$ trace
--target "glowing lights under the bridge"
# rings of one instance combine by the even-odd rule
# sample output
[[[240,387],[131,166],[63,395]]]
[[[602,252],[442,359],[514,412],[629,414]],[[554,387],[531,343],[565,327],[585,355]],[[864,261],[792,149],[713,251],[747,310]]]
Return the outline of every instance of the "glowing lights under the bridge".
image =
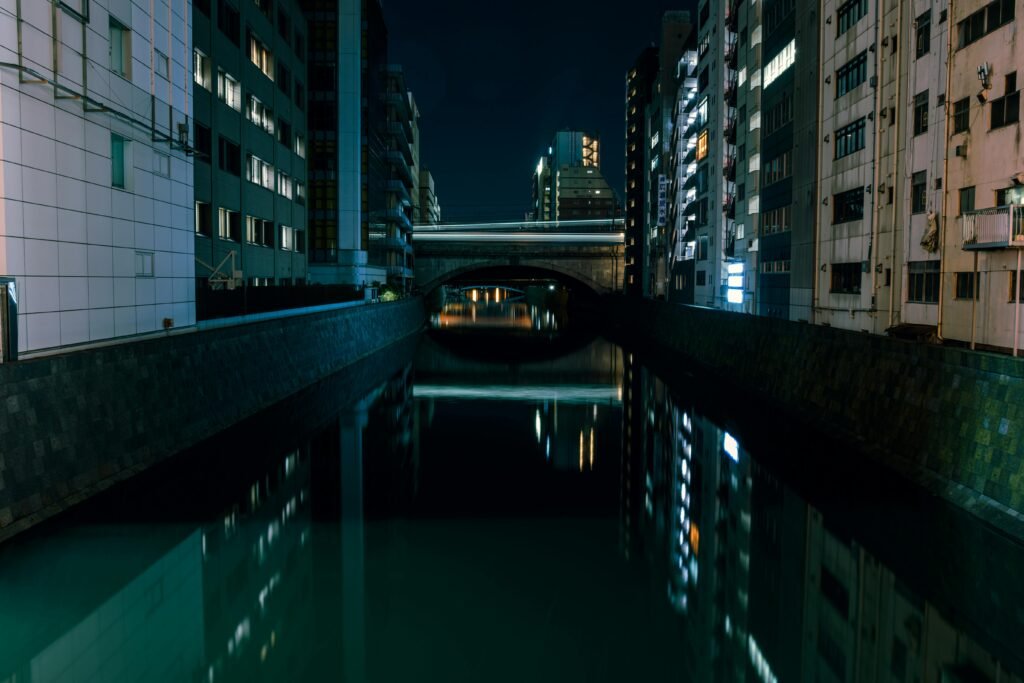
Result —
[[[608,244],[625,244],[625,232],[579,233],[528,232],[503,233],[476,231],[446,233],[442,232],[432,233],[416,233],[415,242],[521,242],[607,245]]]

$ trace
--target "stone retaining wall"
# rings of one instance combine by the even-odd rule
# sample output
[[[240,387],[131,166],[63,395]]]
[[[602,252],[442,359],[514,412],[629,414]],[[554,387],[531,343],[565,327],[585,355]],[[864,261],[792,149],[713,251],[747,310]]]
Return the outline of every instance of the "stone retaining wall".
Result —
[[[732,385],[778,403],[803,418],[884,456],[891,464],[969,508],[982,495],[1020,522],[1024,508],[1024,361],[1012,357],[916,343],[818,326],[713,310],[617,297],[608,300],[609,318],[621,339],[649,343],[682,355]]]
[[[366,356],[422,330],[426,317],[421,299],[374,305],[162,338],[0,366],[0,541],[7,537],[242,420],[310,386]]]

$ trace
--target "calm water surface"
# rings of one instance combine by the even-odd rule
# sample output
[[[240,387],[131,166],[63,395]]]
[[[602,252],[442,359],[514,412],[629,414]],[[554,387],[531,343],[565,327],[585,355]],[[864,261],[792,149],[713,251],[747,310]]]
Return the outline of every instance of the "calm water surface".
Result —
[[[0,549],[0,681],[752,681],[1020,681],[1024,665],[1023,555],[1021,547],[986,526],[805,434],[793,435],[738,399],[732,411],[703,402],[701,379],[665,384],[636,357],[604,340],[557,335],[566,318],[520,301],[502,307],[462,303],[438,317],[440,330],[423,338],[414,363],[352,405],[331,406],[316,428],[297,430],[289,416],[314,412],[311,404],[276,409],[178,458],[170,465]],[[474,332],[473,314],[487,329]]]

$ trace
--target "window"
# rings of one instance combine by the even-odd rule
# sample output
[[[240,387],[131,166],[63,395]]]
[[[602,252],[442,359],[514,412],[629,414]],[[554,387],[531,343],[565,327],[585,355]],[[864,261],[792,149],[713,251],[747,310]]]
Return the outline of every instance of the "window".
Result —
[[[196,48],[193,53],[193,73],[195,83],[205,89],[210,90],[212,85],[212,79],[210,62],[209,57]]]
[[[247,158],[247,179],[251,182],[272,191],[274,190],[274,170],[272,166],[266,162],[255,156],[250,154]]]
[[[762,174],[763,185],[768,185],[782,180],[791,176],[792,172],[791,157],[791,152],[787,151],[765,163]]]
[[[267,77],[273,80],[275,76],[274,69],[274,60],[270,49],[255,36],[250,35],[248,39],[249,44],[248,48],[250,61]]]
[[[975,209],[975,187],[973,186],[961,188],[959,191],[959,214],[962,215],[966,213],[973,212]]]
[[[248,103],[247,110],[247,116],[248,120],[265,131],[270,134],[274,134],[275,130],[275,123],[272,111],[268,108],[257,98],[251,94],[247,96]]]
[[[788,205],[777,209],[768,210],[762,214],[762,223],[761,227],[762,235],[768,235],[791,231],[791,206]]]
[[[991,125],[992,129],[1019,122],[1020,94],[1016,87],[1016,72],[1012,72],[1005,77],[1004,95],[1000,98],[993,100],[991,104]]]
[[[219,218],[218,235],[221,239],[239,242],[241,238],[241,230],[240,213],[221,207],[219,210]]]
[[[199,10],[207,16],[210,16],[210,4],[209,0],[194,0],[193,7]]]
[[[131,33],[129,29],[111,16],[109,20],[109,46],[110,68],[113,72],[125,78],[130,78],[131,52]]]
[[[995,207],[1003,206],[1024,204],[1024,187],[1019,186],[1015,186],[997,190],[995,198]]]
[[[292,131],[291,124],[283,118],[278,120],[277,131],[277,138],[278,142],[287,148],[291,148],[292,142]]]
[[[293,99],[296,107],[301,111],[305,111],[305,104],[306,98],[304,85],[296,79],[294,89],[294,95]]]
[[[862,268],[862,264],[858,262],[854,263],[835,263],[831,265],[831,293],[836,294],[860,294],[861,290]]]
[[[838,8],[837,15],[837,37],[842,35],[859,21],[862,17],[866,16],[868,9],[868,0],[848,0]]]
[[[116,188],[125,189],[126,185],[128,165],[127,162],[127,153],[128,141],[123,137],[117,134],[111,133],[111,185]]]
[[[205,202],[195,201],[195,235],[210,237],[212,233],[212,208],[210,204]]]
[[[154,275],[154,254],[151,252],[143,252],[137,251],[135,255],[136,277],[143,277],[152,278]]]
[[[208,160],[212,155],[212,136],[210,128],[197,122],[194,122],[194,146],[197,153],[204,156]]]
[[[297,181],[295,183],[295,201],[301,205],[306,205],[306,187],[304,183]]]
[[[955,298],[969,300],[973,296],[976,300],[980,300],[980,275],[973,272],[957,272],[955,275]]]
[[[848,125],[835,131],[835,159],[839,159],[864,149],[865,145],[866,120],[862,118]]]
[[[279,90],[287,96],[291,96],[292,83],[290,70],[282,63],[278,61],[277,68],[277,83]]]
[[[225,0],[219,0],[218,5],[218,27],[223,34],[236,46],[240,45],[240,16],[238,10]]]
[[[785,274],[791,272],[791,259],[787,257],[787,258],[771,260],[765,260],[761,262],[761,272],[767,274]]]
[[[158,176],[165,177],[169,177],[171,172],[171,160],[169,156],[154,150],[153,153],[153,173]]]
[[[926,171],[920,171],[914,173],[912,177],[912,214],[925,213],[927,206],[927,175]]]
[[[928,131],[928,101],[929,95],[927,90],[915,95],[914,102],[914,111],[913,115],[914,135],[919,135]]]
[[[222,136],[219,139],[219,168],[235,176],[240,176],[241,168],[241,151],[239,145]]]
[[[764,9],[764,21],[765,31],[770,35],[780,26],[781,22],[793,12],[795,8],[795,0],[777,0],[776,2],[767,4]]]
[[[823,565],[820,574],[820,589],[822,594],[844,620],[848,619],[850,610],[849,605],[850,601],[849,592],[838,577],[837,577]]]
[[[272,19],[273,13],[273,5],[272,0],[253,0],[253,3],[268,20]]]
[[[274,247],[274,222],[250,216],[246,216],[246,243],[262,246],[269,247]]]
[[[696,254],[696,260],[701,261],[708,260],[709,254],[709,236],[705,235],[698,236]]]
[[[287,12],[284,8],[279,8],[277,15],[277,26],[279,34],[286,44],[291,44],[291,22]]]
[[[279,194],[289,199],[293,199],[294,187],[292,178],[284,173],[277,173],[277,190]]]
[[[838,224],[862,219],[864,211],[864,198],[865,194],[863,186],[833,195],[833,224]]]
[[[1014,0],[996,0],[958,23],[959,47],[965,47],[1002,26],[1012,22],[1014,18],[1015,5]]]
[[[1009,297],[1008,301],[1011,303],[1015,303],[1018,301],[1024,301],[1024,280],[1022,280],[1018,277],[1018,273],[1012,271],[1008,274],[1010,275],[1009,290]],[[1017,282],[1022,281],[1018,291]],[[1017,294],[1021,295],[1019,298]]]
[[[218,70],[218,97],[226,104],[233,109],[237,111],[241,111],[241,89],[240,82],[228,73],[222,70]]]
[[[294,37],[294,51],[296,56],[300,62],[305,62],[305,56],[306,48],[304,35],[298,31],[296,31]]]
[[[915,303],[937,304],[939,295],[940,265],[938,261],[908,262],[908,302]]]
[[[867,77],[867,51],[859,53],[859,55],[842,66],[836,73],[836,88],[835,97],[837,98],[851,91],[865,81]]]
[[[964,98],[954,103],[954,112],[953,116],[954,122],[954,133],[968,132],[970,124],[969,118],[970,98]]]
[[[153,60],[154,74],[165,79],[169,79],[169,61],[167,55],[160,51],[154,49]]]
[[[787,91],[778,102],[770,107],[765,111],[764,122],[764,134],[767,135],[772,133],[792,121],[793,107],[792,93]]]
[[[930,52],[931,10],[928,10],[916,18],[916,48],[915,52],[916,58],[920,58]]]
[[[704,130],[699,134],[696,151],[696,160],[700,161],[707,157],[708,151],[708,131]]]
[[[306,158],[306,141],[304,136],[296,134],[294,141],[294,153],[301,158]]]
[[[302,233],[294,227],[281,225],[281,249],[285,251],[302,252],[304,247],[304,242]]]
[[[796,54],[795,39],[784,46],[768,63],[764,68],[763,75],[762,87],[766,88],[791,66],[795,62]]]

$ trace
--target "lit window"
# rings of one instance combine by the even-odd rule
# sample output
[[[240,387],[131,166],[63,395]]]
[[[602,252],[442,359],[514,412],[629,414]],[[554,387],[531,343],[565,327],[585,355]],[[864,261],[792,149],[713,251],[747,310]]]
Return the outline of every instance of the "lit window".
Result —
[[[263,74],[274,81],[274,65],[273,56],[269,48],[260,41],[255,36],[249,36],[249,54],[251,62],[258,67]]]
[[[218,213],[218,236],[222,239],[238,242],[240,239],[240,213],[221,207]]]
[[[248,155],[247,162],[247,178],[248,180],[269,190],[274,190],[274,170],[272,166],[254,155]]]
[[[230,107],[237,111],[241,111],[241,87],[239,81],[223,70],[219,70],[218,75],[218,97]]]
[[[270,247],[274,247],[273,222],[252,216],[246,216],[246,239],[247,243],[260,246]]]
[[[306,158],[306,142],[304,136],[296,134],[294,144],[294,153],[301,158]]]
[[[708,131],[706,130],[701,132],[698,138],[696,152],[696,158],[698,161],[704,159],[708,153]]]
[[[110,70],[125,78],[130,78],[131,50],[131,33],[129,29],[112,17],[109,17],[109,40]]]
[[[268,133],[273,134],[275,130],[275,126],[274,117],[272,111],[268,108],[257,98],[250,94],[248,96],[247,117],[249,121],[261,128]]]
[[[194,50],[193,59],[193,71],[195,83],[207,90],[211,90],[211,70],[209,57],[198,50]]]
[[[781,51],[772,58],[764,69],[763,82],[763,86],[766,88],[793,64],[795,60],[795,39],[789,42]]]
[[[291,177],[283,173],[278,173],[277,178],[277,190],[279,194],[289,199],[293,199],[294,185]]]

